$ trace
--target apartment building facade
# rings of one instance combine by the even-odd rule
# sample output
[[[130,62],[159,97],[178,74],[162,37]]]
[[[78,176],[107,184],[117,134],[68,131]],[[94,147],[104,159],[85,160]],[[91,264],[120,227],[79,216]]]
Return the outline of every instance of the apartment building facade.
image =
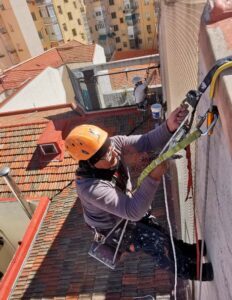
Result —
[[[0,3],[0,68],[5,69],[13,65],[37,55],[41,54],[43,52],[43,48],[37,30],[35,26],[26,2],[22,1],[12,0],[2,0]]]
[[[86,5],[87,18],[94,43],[95,42],[100,44],[104,47],[107,58],[115,50],[121,51],[131,49],[150,49],[152,48],[157,49],[157,13],[155,10],[155,1],[153,0],[138,1],[134,0],[90,0],[85,1]]]
[[[56,21],[59,26],[64,42],[66,42],[74,39],[82,43],[89,43],[93,42],[104,47],[106,58],[109,60],[115,50],[142,49],[157,49],[157,13],[155,9],[155,0],[149,0],[142,1],[134,0],[84,0],[31,0],[30,2],[35,3],[38,8],[43,6],[49,16],[53,10],[52,16]],[[46,13],[42,13],[45,17]]]
[[[63,37],[54,8],[52,1],[53,0],[27,0],[28,7],[35,25],[44,50],[46,51],[48,49],[52,47],[57,47],[61,41],[62,43],[63,41]]]
[[[121,50],[134,49],[138,48],[141,49],[150,49],[152,48],[157,49],[157,14],[155,11],[155,1],[151,0],[140,1],[128,0],[119,0],[121,1],[110,0],[109,5],[113,28],[115,35],[116,49],[120,51]]]

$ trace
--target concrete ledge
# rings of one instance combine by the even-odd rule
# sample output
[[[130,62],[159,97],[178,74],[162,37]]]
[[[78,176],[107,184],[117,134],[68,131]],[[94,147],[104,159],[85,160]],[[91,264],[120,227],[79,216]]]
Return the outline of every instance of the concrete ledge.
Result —
[[[204,60],[205,66],[200,66],[201,72],[206,73],[215,63],[218,59],[232,55],[232,48],[231,25],[231,18],[228,18],[209,25],[202,24],[200,34],[200,51]],[[232,68],[222,72],[222,73],[217,81],[214,99],[214,103],[218,106],[220,117],[220,122],[222,123],[222,127],[231,156],[232,154],[232,132],[231,128],[232,112]],[[231,6],[232,8],[232,2],[230,2]]]
[[[210,0],[207,5],[205,11],[205,15],[207,22],[207,24],[211,24],[227,18],[232,17],[232,1],[224,0]]]

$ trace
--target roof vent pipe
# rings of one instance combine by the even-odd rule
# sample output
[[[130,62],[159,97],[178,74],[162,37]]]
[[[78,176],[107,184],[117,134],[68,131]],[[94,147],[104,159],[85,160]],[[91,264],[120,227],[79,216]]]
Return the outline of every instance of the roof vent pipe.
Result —
[[[10,172],[10,168],[8,167],[3,167],[0,171],[0,177],[4,177],[3,178],[16,198],[19,202],[23,209],[27,215],[29,219],[31,219],[33,214],[33,213],[29,205],[26,201],[22,196],[20,191],[17,185],[13,179],[9,174]]]

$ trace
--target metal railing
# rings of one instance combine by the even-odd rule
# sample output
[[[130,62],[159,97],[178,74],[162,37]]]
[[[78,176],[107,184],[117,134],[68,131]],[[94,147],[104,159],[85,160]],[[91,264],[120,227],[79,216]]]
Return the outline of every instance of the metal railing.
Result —
[[[136,59],[136,64],[133,65],[133,61],[126,60],[107,63],[103,65],[98,65],[87,67],[71,70],[70,75],[74,90],[77,102],[87,111],[95,111],[101,109],[116,108],[136,105],[134,97],[134,85],[132,81],[135,76],[140,76],[142,81],[148,76],[147,71],[149,70],[150,75],[154,68],[157,70],[155,75],[149,86],[149,90],[150,98],[155,100],[162,95],[162,90],[160,81],[159,67],[157,61],[154,65],[155,56],[153,56],[153,65],[148,64],[144,64],[144,61],[150,61],[149,57]]]

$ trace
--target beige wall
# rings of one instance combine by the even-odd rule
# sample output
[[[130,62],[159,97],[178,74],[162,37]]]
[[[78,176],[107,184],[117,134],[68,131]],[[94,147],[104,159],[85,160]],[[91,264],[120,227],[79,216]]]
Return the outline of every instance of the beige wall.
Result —
[[[232,294],[232,288],[230,284],[232,276],[231,250],[232,240],[231,230],[232,222],[232,187],[231,183],[232,173],[232,127],[231,123],[232,115],[232,67],[222,73],[218,79],[216,86],[215,95],[213,102],[218,108],[220,118],[215,127],[213,135],[200,139],[197,146],[197,158],[196,171],[198,175],[196,181],[196,195],[198,216],[200,221],[200,228],[204,233],[208,249],[209,257],[212,262],[214,269],[214,284],[206,286],[202,292],[202,299],[230,299]],[[203,21],[199,41],[199,67],[200,81],[215,63],[216,60],[232,55],[231,38],[231,18],[226,18],[220,22],[207,26]],[[208,108],[210,101],[207,93],[199,105],[198,111],[201,115]]]
[[[28,5],[30,12],[34,19],[33,20],[37,30],[40,35],[40,39],[44,50],[49,50],[47,49],[51,48],[51,43],[44,21],[40,14],[39,7],[32,2],[29,2]]]
[[[85,26],[85,24],[83,16],[85,13],[85,8],[82,2],[80,1],[70,1],[66,3],[62,0],[53,0],[53,3],[54,7],[57,17],[64,39],[65,42],[69,41],[74,39],[82,43],[86,43],[90,42],[89,37],[89,31],[88,26]]]
[[[0,64],[3,69],[5,69],[19,62],[40,54],[44,51],[36,29],[26,2],[22,1],[12,0],[2,0],[2,6],[0,10],[0,20],[1,26],[3,30],[0,34],[0,50],[5,49],[5,55],[2,60],[0,57]]]
[[[197,88],[198,80],[198,41],[201,17],[205,1],[194,0],[190,5],[188,1],[177,1],[171,4],[166,4],[161,0],[161,13],[159,38],[159,46],[161,65],[161,77],[163,89],[163,100],[167,101],[168,113],[176,108],[182,101],[189,90]],[[172,181],[175,189],[178,185],[179,194],[179,198],[174,201],[179,201],[181,213],[181,227],[179,231],[182,237],[188,241],[193,241],[195,237],[193,223],[193,204],[191,200],[185,201],[187,193],[188,173],[186,159],[177,160],[175,165],[177,172]],[[194,143],[192,146],[192,162],[194,167]],[[180,153],[185,157],[185,152]]]
[[[154,1],[150,0],[151,1],[138,1],[138,13],[137,11],[135,12],[139,14],[139,20],[138,27],[140,32],[139,37],[142,41],[138,46],[142,49],[150,49],[152,48],[157,49],[157,19],[154,5]],[[149,27],[151,28],[146,28]]]
[[[16,50],[15,49],[13,44],[11,41],[10,35],[8,34],[6,26],[2,18],[1,13],[0,15],[0,29],[1,27],[0,36],[0,69],[2,70],[6,69],[15,64],[17,64],[20,62],[19,57]]]

